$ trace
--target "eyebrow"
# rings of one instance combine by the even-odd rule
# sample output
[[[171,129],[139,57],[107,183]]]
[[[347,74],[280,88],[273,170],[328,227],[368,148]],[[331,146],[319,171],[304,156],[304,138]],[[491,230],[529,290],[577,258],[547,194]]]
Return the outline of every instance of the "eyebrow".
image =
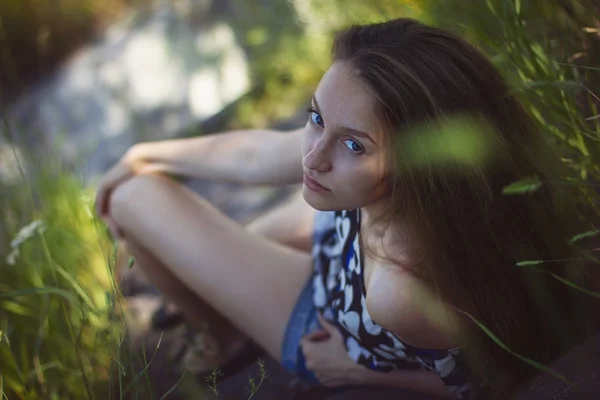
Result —
[[[342,127],[337,128],[340,130],[354,135],[360,137],[364,138],[370,141],[374,144],[376,145],[376,143],[371,137],[371,136],[364,132],[347,127]],[[316,109],[320,112],[320,107],[317,101],[315,96],[313,96],[312,99]]]

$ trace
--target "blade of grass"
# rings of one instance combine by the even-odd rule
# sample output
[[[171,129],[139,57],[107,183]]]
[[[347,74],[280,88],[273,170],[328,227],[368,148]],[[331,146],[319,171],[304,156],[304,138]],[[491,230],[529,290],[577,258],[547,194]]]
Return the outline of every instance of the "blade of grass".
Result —
[[[61,362],[57,361],[52,361],[44,364],[42,364],[38,367],[43,371],[44,371],[52,369],[60,369],[64,370],[65,368],[63,364]],[[28,377],[29,379],[33,377],[38,372],[34,370],[29,373]]]
[[[137,382],[138,378],[139,380],[143,374],[147,374],[148,369],[150,365],[154,359],[157,352],[160,346],[162,339],[163,335],[162,331],[157,344],[157,345],[150,360],[141,371],[137,374],[136,375],[127,386],[123,392],[122,396],[125,396],[134,387]],[[145,360],[145,356],[144,354],[144,358]]]
[[[57,263],[53,259],[53,264],[57,271],[71,286],[79,295],[90,309],[93,309],[94,307],[93,301],[91,299],[80,286],[67,271],[66,271]]]
[[[507,346],[485,326],[470,314],[462,310],[456,309],[458,311],[470,318],[479,328],[483,330],[486,335],[491,339],[499,346],[503,349],[519,359],[539,370],[551,375],[559,379],[567,384],[571,387],[575,385],[575,384],[559,373],[552,369],[536,361],[523,356],[513,351]]]
[[[42,342],[46,332],[44,321],[45,321],[48,315],[50,308],[50,295],[44,295],[42,309],[40,313],[38,325],[39,325],[38,331],[36,336],[34,349],[33,354],[33,360],[37,360],[34,364],[34,372],[36,372],[38,377],[38,381],[43,381],[43,373],[44,371],[39,364],[39,357],[41,352]]]
[[[553,273],[551,273],[547,271],[539,270],[550,275],[557,280],[574,289],[582,292],[593,297],[600,299],[600,293],[583,288],[570,281],[559,276]]]
[[[571,240],[572,241],[569,242],[574,243],[583,239],[592,237],[597,236],[600,232],[599,230],[591,230],[574,236]]]
[[[75,304],[79,303],[78,299],[71,293],[65,290],[59,288],[53,287],[44,287],[42,288],[35,288],[25,289],[8,292],[0,293],[0,298],[9,298],[13,297],[26,296],[48,294],[54,294],[59,296],[70,301],[71,303]]]
[[[542,260],[530,260],[526,261],[517,262],[516,265],[516,266],[520,267],[524,267],[538,265],[544,263],[544,261]]]
[[[595,71],[600,71],[600,67],[596,67],[584,66],[572,64],[553,61],[552,63],[554,64],[572,67],[574,68],[578,68]]]
[[[63,298],[60,298],[60,304],[69,332],[70,337],[75,343],[75,348],[77,355],[78,361],[82,374],[82,380],[86,390],[89,399],[93,400],[92,390],[89,383],[88,377],[85,373],[83,358],[81,353],[80,342],[83,325],[81,327],[79,332],[76,337],[75,334],[69,312]],[[53,257],[44,234],[39,234],[42,244],[47,263],[52,266]],[[55,285],[59,285],[55,268],[51,268],[51,274]],[[81,304],[78,300],[75,304],[81,306]],[[83,315],[83,310],[80,306],[79,308]],[[69,293],[73,297],[73,296]]]
[[[169,394],[176,389],[183,380],[185,377],[187,373],[187,371],[184,371],[184,372],[178,381],[162,396],[161,396],[160,400],[162,400],[166,399]]]
[[[589,260],[589,257],[580,257],[578,258],[554,259],[555,260],[530,260],[518,262],[515,265],[519,267],[534,267],[534,266],[546,263],[562,262],[571,261],[580,261]]]
[[[542,182],[540,181],[538,177],[535,176],[522,179],[509,185],[505,187],[502,192],[506,195],[523,194],[528,194],[536,191],[542,186]]]
[[[142,352],[144,363],[145,365],[149,365],[146,356],[145,342],[142,337]],[[154,400],[153,392],[151,389],[150,375],[146,372],[145,374],[147,383],[148,384],[148,388],[150,388],[150,396],[151,400]],[[157,348],[160,343],[162,339],[162,331],[159,339],[159,343],[157,344]]]

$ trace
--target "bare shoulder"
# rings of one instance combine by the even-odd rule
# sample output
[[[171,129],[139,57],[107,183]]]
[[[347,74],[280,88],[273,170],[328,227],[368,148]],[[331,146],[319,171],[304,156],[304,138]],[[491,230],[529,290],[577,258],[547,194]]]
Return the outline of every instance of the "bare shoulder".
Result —
[[[449,348],[457,345],[450,339],[457,330],[456,318],[449,307],[431,291],[418,279],[408,272],[395,265],[373,262],[371,266],[371,274],[367,287],[366,306],[369,314],[375,323],[394,334],[407,343],[417,347],[428,348]]]

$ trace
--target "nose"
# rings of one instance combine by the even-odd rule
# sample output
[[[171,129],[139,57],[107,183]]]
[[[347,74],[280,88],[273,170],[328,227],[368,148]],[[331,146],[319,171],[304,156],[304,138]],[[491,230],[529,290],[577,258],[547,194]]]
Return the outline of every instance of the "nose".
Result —
[[[332,167],[329,155],[323,139],[319,139],[310,151],[304,156],[303,163],[307,169],[323,173],[329,171]]]
[[[323,134],[317,138],[313,142],[313,146],[311,150],[304,156],[302,162],[306,168],[313,171],[321,172],[328,172],[331,168],[331,162],[329,152],[327,148],[327,142],[324,138],[325,134]]]

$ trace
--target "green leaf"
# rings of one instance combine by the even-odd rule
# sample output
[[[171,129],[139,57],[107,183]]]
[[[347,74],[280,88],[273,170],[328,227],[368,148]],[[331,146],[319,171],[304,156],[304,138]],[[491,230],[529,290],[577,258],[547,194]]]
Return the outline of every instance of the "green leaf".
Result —
[[[3,310],[8,311],[15,314],[32,317],[34,314],[31,309],[23,305],[13,301],[5,301],[0,304],[0,308]],[[2,336],[2,332],[0,332],[0,340]]]
[[[12,298],[21,296],[25,296],[47,294],[53,294],[61,296],[75,304],[79,303],[78,302],[77,298],[71,293],[62,289],[57,288],[53,287],[45,287],[41,288],[33,288],[14,291],[2,293],[0,293],[0,298]]]
[[[593,237],[599,234],[600,232],[599,230],[592,230],[587,232],[576,235],[571,239],[571,243],[574,243],[578,241],[586,238]]]
[[[186,371],[184,371],[182,375],[178,381],[159,399],[162,400],[166,399],[171,392],[177,388],[186,376]]]
[[[544,271],[542,271],[549,274],[556,279],[561,282],[577,290],[589,295],[597,298],[600,299],[600,293],[583,288],[570,281],[559,276],[555,274]]]
[[[529,82],[524,82],[522,86],[525,88],[533,88],[531,89],[540,88],[550,88],[566,90],[580,90],[582,86],[581,83],[574,81],[527,81]]]
[[[64,365],[61,362],[57,361],[53,361],[40,365],[40,369],[43,373],[44,372],[51,369],[57,369],[64,370],[66,369]],[[30,371],[28,377],[30,378],[34,377],[37,372],[36,370],[32,370],[34,371]]]
[[[566,63],[558,62],[552,62],[555,64],[572,67],[574,68],[578,68],[596,71],[600,71],[600,68],[598,67],[594,67],[578,65]]]
[[[147,375],[149,367],[153,361],[159,348],[162,341],[163,333],[162,331],[161,334],[152,356],[150,360],[144,367],[130,382],[127,386],[124,391],[121,392],[121,396],[124,397],[134,388],[140,378]]]
[[[70,274],[66,271],[59,265],[56,263],[54,263],[54,267],[55,267],[57,272],[66,280],[85,302],[92,309],[94,305],[92,300]]]
[[[398,159],[404,161],[401,168],[414,169],[424,168],[428,169],[432,166],[459,166],[466,169],[477,168],[493,160],[497,150],[493,130],[487,121],[480,118],[470,117],[454,117],[434,122],[422,124],[401,136],[396,146]]]
[[[503,194],[508,195],[521,194],[525,194],[532,193],[539,189],[542,185],[542,183],[536,175],[532,177],[528,177],[513,183],[507,186],[503,190]]]
[[[135,260],[133,256],[130,256],[128,263],[128,268],[132,268],[135,263]]]
[[[544,261],[542,260],[530,260],[529,261],[525,261],[517,262],[515,266],[522,267],[537,265],[544,263]]]

